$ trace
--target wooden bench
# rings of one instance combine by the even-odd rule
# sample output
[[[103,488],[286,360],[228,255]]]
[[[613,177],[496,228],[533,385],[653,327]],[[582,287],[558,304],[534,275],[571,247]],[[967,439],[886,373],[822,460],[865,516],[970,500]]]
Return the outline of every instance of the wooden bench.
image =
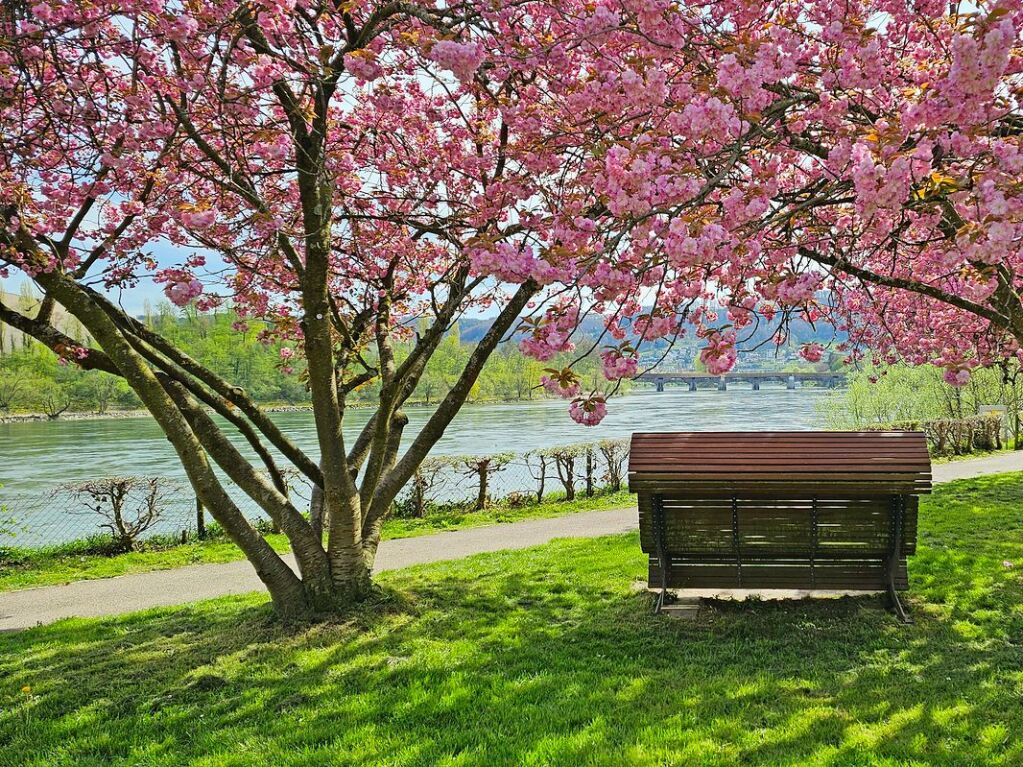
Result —
[[[915,552],[919,494],[931,492],[931,466],[924,434],[916,432],[679,432],[633,434],[629,464],[629,490],[638,494],[641,547],[649,556],[649,585],[660,590],[655,609],[659,611],[670,597],[668,589],[821,589],[887,592],[890,604],[901,620],[909,621],[897,593],[908,588],[906,558]]]

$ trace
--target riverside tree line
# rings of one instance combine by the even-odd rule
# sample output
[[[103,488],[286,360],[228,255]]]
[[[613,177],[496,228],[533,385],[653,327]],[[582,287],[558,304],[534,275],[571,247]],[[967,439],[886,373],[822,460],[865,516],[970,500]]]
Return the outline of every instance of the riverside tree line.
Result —
[[[180,309],[165,301],[153,306],[148,304],[139,319],[145,326],[180,345],[192,357],[247,390],[255,401],[269,405],[304,405],[311,402],[302,361],[294,353],[294,345],[265,335],[265,322],[245,322],[229,309],[200,312],[193,306]],[[113,410],[139,409],[142,403],[123,379],[99,370],[87,370],[61,359],[39,341],[0,322],[0,413],[33,412],[55,418],[67,412],[85,411],[103,414]],[[552,396],[540,384],[546,368],[568,362],[560,358],[545,364],[524,356],[511,344],[504,344],[490,358],[468,397],[468,401],[514,401]],[[457,380],[476,344],[461,340],[457,323],[440,343],[410,401],[433,405],[445,396]],[[58,324],[74,343],[85,344],[91,339],[76,318],[64,315]],[[352,392],[353,403],[371,403],[378,395],[378,385],[371,382]],[[29,291],[6,300],[19,302],[29,314],[38,310],[40,299]],[[579,367],[592,378],[599,375],[599,365],[592,357]],[[400,359],[408,355],[410,343],[396,343],[396,356]]]

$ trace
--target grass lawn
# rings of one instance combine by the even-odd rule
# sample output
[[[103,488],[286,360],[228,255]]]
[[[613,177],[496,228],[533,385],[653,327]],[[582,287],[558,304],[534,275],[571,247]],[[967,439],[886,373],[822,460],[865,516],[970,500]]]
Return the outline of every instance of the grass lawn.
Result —
[[[80,580],[111,577],[133,573],[172,568],[196,564],[226,562],[243,558],[240,550],[226,538],[220,537],[214,540],[194,541],[184,544],[149,548],[141,551],[110,556],[75,551],[73,546],[36,550],[19,550],[7,561],[0,555],[0,591],[59,584]],[[405,538],[452,530],[518,521],[533,518],[553,517],[583,511],[618,508],[635,505],[635,498],[624,491],[617,493],[604,492],[592,497],[580,497],[569,503],[553,494],[541,503],[530,502],[523,506],[511,507],[504,503],[497,503],[481,512],[472,512],[456,508],[446,508],[434,511],[423,519],[390,519],[383,527],[383,539]],[[286,536],[270,534],[266,537],[276,550],[283,552],[290,549]]]
[[[903,627],[872,598],[787,603],[713,604],[693,624],[650,615],[650,598],[632,587],[645,568],[635,535],[576,541],[387,573],[380,600],[337,623],[288,630],[273,621],[261,594],[102,620],[73,620],[0,638],[0,766],[41,767],[118,765],[269,766],[367,765],[528,766],[635,765],[1019,766],[1023,758],[1023,473],[953,483],[940,487],[922,509],[920,552],[911,562],[913,626]]]

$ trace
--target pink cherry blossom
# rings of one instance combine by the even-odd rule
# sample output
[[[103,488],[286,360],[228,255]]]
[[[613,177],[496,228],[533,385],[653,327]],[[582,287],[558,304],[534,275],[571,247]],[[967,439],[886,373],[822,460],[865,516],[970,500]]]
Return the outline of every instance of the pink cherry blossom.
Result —
[[[811,363],[817,363],[823,358],[825,350],[823,346],[817,343],[810,343],[800,347],[799,352],[799,356]]]
[[[970,370],[966,368],[961,368],[957,369],[947,369],[944,373],[944,381],[953,387],[960,388],[967,385],[971,378]]]
[[[738,353],[735,345],[736,339],[734,331],[714,331],[707,333],[707,345],[700,350],[699,358],[710,374],[719,375],[729,372],[733,369],[736,363]]]
[[[380,78],[384,72],[383,68],[377,61],[375,54],[369,51],[361,50],[344,56],[344,60],[345,68],[352,74],[361,80],[368,82]]]
[[[615,380],[634,377],[637,373],[639,360],[634,353],[624,353],[616,348],[601,353],[602,373],[607,380]]]
[[[431,59],[443,67],[452,71],[459,80],[469,81],[485,59],[485,49],[480,43],[463,43],[451,40],[439,40],[434,42],[428,54]]]
[[[204,285],[191,273],[182,269],[171,269],[158,272],[154,280],[164,284],[164,293],[171,302],[178,306],[185,306],[204,293]]]
[[[566,399],[570,399],[578,396],[581,391],[581,386],[578,381],[572,382],[565,386],[566,382],[555,377],[545,376],[541,376],[541,385],[548,391],[559,397]]]
[[[183,212],[180,218],[183,225],[190,228],[201,229],[207,228],[216,223],[216,212],[212,210],[202,210],[204,211],[187,212]]]
[[[571,418],[576,422],[586,426],[594,426],[599,424],[607,414],[607,408],[606,401],[603,397],[597,396],[574,400],[570,406],[569,413]]]
[[[1023,146],[1017,90],[1023,63],[1023,6],[1016,0],[987,4],[954,18],[938,0],[869,0],[839,7],[821,0],[700,5],[653,0],[535,1],[487,6],[390,5],[385,24],[367,3],[309,8],[290,2],[256,2],[258,35],[223,3],[193,2],[171,14],[154,0],[78,3],[34,0],[12,20],[0,58],[0,146],[0,225],[15,241],[39,243],[37,252],[3,251],[0,273],[36,276],[88,267],[87,280],[126,289],[153,273],[172,302],[207,308],[226,295],[246,320],[268,323],[267,341],[285,341],[302,357],[305,263],[321,258],[339,325],[358,329],[346,340],[345,360],[364,359],[378,329],[403,342],[419,337],[418,323],[475,313],[495,317],[520,289],[530,296],[506,330],[524,353],[542,361],[589,348],[583,317],[602,329],[600,367],[610,382],[633,376],[650,348],[691,329],[700,340],[702,365],[719,375],[736,365],[738,340],[759,333],[787,345],[793,322],[833,325],[850,340],[840,352],[940,366],[959,382],[975,367],[1023,359],[1023,332],[1012,318],[1023,312]],[[321,115],[316,193],[299,173],[314,115]],[[823,360],[824,350],[814,343],[799,349],[807,362]],[[196,250],[214,255],[200,283]]]

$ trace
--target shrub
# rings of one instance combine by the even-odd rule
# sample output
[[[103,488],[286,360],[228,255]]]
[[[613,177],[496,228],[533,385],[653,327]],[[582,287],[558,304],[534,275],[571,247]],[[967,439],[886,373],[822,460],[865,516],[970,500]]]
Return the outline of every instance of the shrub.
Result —
[[[476,498],[472,506],[473,511],[479,511],[485,508],[489,500],[489,482],[493,475],[503,470],[516,456],[512,453],[495,453],[497,454],[460,456],[450,459],[457,470],[461,473],[475,478],[477,483]]]
[[[14,536],[18,526],[13,517],[8,511],[6,506],[0,504],[0,539],[6,538]],[[8,548],[0,543],[0,561],[4,561],[8,559]]]
[[[504,499],[506,505],[510,508],[523,508],[529,506],[532,501],[532,496],[527,493],[512,491]]]
[[[28,377],[21,371],[10,371],[0,369],[0,412],[8,412],[21,404],[30,389]]]
[[[542,502],[544,496],[549,457],[544,450],[535,450],[526,453],[523,457],[524,463],[528,471],[532,477],[537,483],[535,496],[537,504]]]
[[[416,471],[406,487],[406,492],[395,501],[394,508],[394,515],[401,518],[421,518],[425,516],[427,508],[434,502],[433,492],[442,479],[442,474],[444,470],[452,465],[451,459],[444,457],[432,457],[425,459]]]
[[[937,456],[970,454],[975,450],[994,450],[1002,448],[1002,420],[999,414],[993,413],[959,419],[939,419],[924,421],[906,421],[868,427],[870,431],[898,430],[923,432],[926,436],[931,454]]]
[[[34,400],[37,407],[49,418],[54,420],[72,407],[73,398],[69,390],[61,384],[50,381],[43,381],[34,393]]]
[[[550,461],[554,463],[558,478],[565,490],[566,500],[570,501],[575,499],[576,465],[576,460],[590,451],[589,446],[576,444],[550,448],[540,451]]]
[[[159,521],[162,486],[159,478],[129,476],[125,477],[111,477],[64,485],[54,491],[82,503],[92,512],[102,519],[98,526],[109,530],[112,539],[122,551],[134,551],[142,535]]]
[[[628,439],[604,439],[597,443],[597,447],[604,461],[605,469],[603,479],[613,492],[620,492],[626,471],[626,463],[629,457],[630,443]]]

